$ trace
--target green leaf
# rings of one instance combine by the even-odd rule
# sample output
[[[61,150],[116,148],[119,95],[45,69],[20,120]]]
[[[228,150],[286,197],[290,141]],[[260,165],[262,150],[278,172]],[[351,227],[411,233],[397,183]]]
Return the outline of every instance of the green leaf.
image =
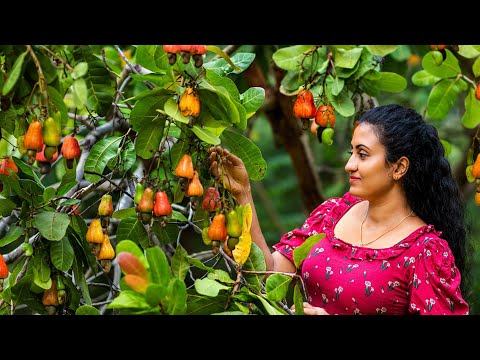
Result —
[[[0,247],[3,247],[17,240],[23,233],[24,229],[13,224],[10,227],[10,228],[3,238],[0,239]]]
[[[444,118],[449,112],[455,104],[457,100],[460,90],[461,90],[458,83],[458,80],[444,79],[435,85],[429,95],[427,105],[427,116],[433,120],[440,120]]]
[[[240,95],[241,103],[245,109],[246,113],[253,113],[257,111],[263,104],[265,100],[265,89],[261,87],[251,87],[244,92],[244,93]]]
[[[412,52],[409,45],[399,45],[394,51],[390,53],[392,58],[399,62],[404,61],[406,61],[412,54]]]
[[[59,204],[61,206],[71,206],[79,203],[82,201],[79,199],[69,199],[65,201],[64,201]]]
[[[87,74],[88,68],[88,63],[84,62],[80,62],[76,64],[74,70],[71,74],[71,75],[74,80],[82,77]]]
[[[259,295],[253,294],[253,296],[257,297],[260,302],[261,307],[262,306],[266,313],[265,315],[284,315],[285,313],[281,311],[280,311],[267,301],[263,296]]]
[[[116,236],[117,241],[127,240],[131,240],[141,245],[145,249],[151,246],[149,242],[148,235],[142,223],[136,218],[127,218],[120,221],[118,225]]]
[[[311,247],[321,241],[325,235],[324,233],[320,233],[320,234],[313,235],[307,238],[305,242],[300,246],[294,249],[293,251],[293,255],[294,263],[297,269],[298,269],[303,261],[308,255],[311,249]]]
[[[198,92],[201,99],[201,103],[202,107],[206,108],[215,119],[221,121],[225,121],[230,124],[237,124],[241,122],[241,115],[233,99],[227,90],[222,86],[213,86],[205,79],[199,83],[199,88]],[[245,116],[245,111],[243,108],[243,113]],[[239,107],[243,107],[239,103]]]
[[[90,296],[90,295],[84,274],[84,271],[82,266],[75,256],[73,258],[73,262],[72,267],[76,285],[80,288],[82,295],[84,300],[87,305],[91,305],[92,303]]]
[[[243,267],[244,270],[255,271],[261,272],[266,271],[266,264],[264,256],[262,251],[256,244],[252,242],[249,256]],[[245,279],[253,288],[257,289],[261,289],[261,284],[265,275],[245,274]]]
[[[235,64],[234,64],[232,60],[223,50],[216,46],[208,45],[207,48],[207,50],[213,52],[218,55],[226,61],[232,66],[235,71],[239,72],[243,71]]]
[[[120,174],[124,174],[127,171],[132,168],[135,163],[136,159],[136,155],[135,148],[133,142],[129,141],[123,146],[119,157],[114,157],[107,163],[107,167],[112,170],[117,170]]]
[[[70,169],[66,168],[65,174],[63,176],[60,184],[57,190],[57,196],[61,196],[65,195],[68,191],[76,185],[79,183],[76,180],[76,169],[74,168]]]
[[[194,285],[195,289],[199,294],[214,297],[218,295],[221,290],[228,290],[231,288],[228,286],[226,286],[216,281],[208,279],[209,278],[198,279],[198,277],[195,281]]]
[[[172,272],[175,277],[183,281],[185,278],[190,268],[190,264],[188,260],[188,252],[183,248],[181,244],[177,245],[174,255],[172,256],[171,263]]]
[[[473,73],[476,78],[480,77],[480,57],[476,59],[472,67],[472,69]]]
[[[272,58],[276,65],[282,69],[287,70],[297,70],[300,66],[305,57],[305,54],[312,50],[316,47],[312,45],[296,45],[279,49],[273,53]]]
[[[304,308],[303,303],[304,301],[302,293],[300,289],[299,283],[296,283],[294,289],[294,294],[293,298],[295,307],[295,315],[304,315]]]
[[[128,308],[135,309],[149,309],[152,307],[148,303],[143,295],[131,290],[125,290],[120,293],[107,307],[107,309],[130,309]]]
[[[44,238],[53,241],[58,241],[62,239],[65,235],[68,226],[70,222],[70,219],[68,215],[64,213],[53,212],[49,211],[45,211],[39,213],[34,216],[33,221],[34,226],[36,227]]]
[[[166,291],[167,291],[166,287],[154,283],[150,283],[147,287],[145,295],[145,298],[147,302],[151,307],[155,307],[159,305],[166,295]]]
[[[126,208],[118,210],[115,211],[112,215],[113,218],[121,220],[128,218],[131,218],[136,216],[136,211],[135,207],[131,207],[133,208]]]
[[[94,172],[102,175],[107,164],[113,157],[117,155],[122,137],[114,136],[111,137],[105,138],[99,141],[92,147],[88,156],[85,163],[85,171],[84,178],[93,183],[97,182],[102,178],[98,175],[92,174],[87,174],[86,171]]]
[[[40,282],[46,282],[50,279],[51,273],[51,269],[49,265],[49,257],[46,251],[43,251],[38,253],[33,256],[33,268],[35,276],[36,277],[42,281]]]
[[[2,93],[3,96],[7,95],[14,87],[20,77],[22,72],[22,68],[25,56],[27,55],[27,50],[19,55],[15,61],[9,74],[3,86]]]
[[[331,92],[332,96],[336,96],[343,90],[345,82],[343,78],[335,77],[335,79],[332,75],[328,75],[326,79],[326,83],[329,88],[330,86]]]
[[[16,206],[11,200],[7,199],[1,199],[0,197],[0,216],[5,217],[7,217],[11,215],[13,210],[17,207]]]
[[[235,284],[235,280],[231,279],[229,273],[223,270],[219,269],[215,269],[214,271],[207,274],[207,278],[211,280],[217,280],[223,283],[231,284]]]
[[[144,159],[148,159],[152,158],[155,152],[159,150],[159,147],[161,142],[164,129],[165,121],[162,117],[148,122],[143,122],[142,129],[138,131],[137,136],[135,143],[135,150],[138,155]]]
[[[248,68],[255,58],[255,54],[251,53],[237,53],[231,57],[231,61],[239,68],[236,70],[225,60],[221,58],[204,63],[203,67],[207,69],[211,70],[215,72],[221,76],[225,76],[231,73],[238,74],[242,72]]]
[[[167,285],[169,281],[172,276],[170,270],[168,260],[164,252],[160,248],[156,247],[152,247],[147,249],[146,250],[146,257],[150,267],[150,273],[152,282],[165,286]]]
[[[459,45],[458,44],[459,48],[458,54],[466,58],[472,59],[480,55],[480,51],[476,50],[474,46],[470,45]]]
[[[36,173],[32,170],[31,166],[28,165],[21,160],[15,157],[12,157],[12,158],[17,166],[21,172],[25,174],[28,178],[32,180],[40,187],[44,189],[44,186],[38,177]],[[42,194],[43,192],[43,190],[42,189]]]
[[[191,129],[194,134],[201,140],[209,144],[215,145],[219,145],[221,141],[219,137],[217,136],[212,132],[206,128],[203,128],[197,125],[194,125],[192,129]]]
[[[122,240],[117,243],[117,245],[115,249],[117,255],[122,252],[128,252],[134,255],[138,258],[139,258],[143,265],[148,269],[149,265],[143,253],[143,252],[136,243],[131,240]]]
[[[50,187],[49,187],[44,190],[43,197],[44,202],[46,203],[50,202],[54,197],[55,199],[56,191],[54,188]],[[80,202],[80,200],[77,201]]]
[[[68,118],[68,110],[65,104],[63,97],[54,86],[49,86],[48,89],[49,98],[50,102],[50,106],[52,113],[58,112],[60,114],[61,118],[61,127],[59,128],[63,129],[66,126],[69,119]]]
[[[160,45],[139,45],[136,50],[135,56],[136,58],[136,62],[140,64],[147,69],[156,72],[164,73],[166,69],[170,66],[167,58],[162,46]]]
[[[82,109],[85,105],[87,102],[88,96],[88,92],[87,85],[85,79],[81,78],[77,78],[73,83],[73,97],[74,103],[77,109]]]
[[[62,271],[67,272],[72,267],[74,255],[74,251],[69,239],[65,236],[61,241],[53,242],[50,247],[50,258],[54,266],[58,269]]]
[[[447,140],[441,139],[441,142],[444,148],[444,155],[447,159],[450,154],[451,154],[452,150],[452,145]]]
[[[327,96],[331,104],[338,113],[344,117],[352,116],[355,112],[355,106],[353,101],[348,95],[347,91],[343,91],[337,96],[332,95],[332,89],[327,85],[326,90]]]
[[[422,60],[422,64],[423,68],[431,74],[442,79],[455,77],[462,72],[461,71],[457,58],[447,49],[445,49],[447,56],[446,58],[440,66],[435,65],[433,58],[433,52],[431,51],[425,54]]]
[[[11,108],[6,111],[0,111],[0,128],[6,130],[8,133],[13,134],[15,130],[15,124],[17,116],[16,110],[11,107]]]
[[[73,53],[76,63],[85,62],[89,65],[87,71],[83,78],[85,80],[88,93],[87,101],[86,105],[100,116],[105,116],[108,111],[112,106],[112,104],[115,94],[114,82],[110,77],[110,73],[105,67],[102,60],[95,56],[91,47],[87,45],[82,45],[74,47]]]
[[[402,76],[398,74],[391,72],[371,72],[365,76],[365,79],[368,79],[377,89],[381,91],[392,92],[399,92],[403,91],[406,87],[407,83],[406,79]]]
[[[266,281],[266,295],[269,300],[274,301],[281,301],[286,298],[290,283],[291,283],[292,279],[291,277],[283,274],[273,274],[268,277]]]
[[[263,158],[260,149],[252,141],[241,134],[225,129],[220,138],[221,138],[222,144],[243,161],[248,173],[250,180],[260,180],[265,176],[267,168],[267,163]]]
[[[168,222],[165,228],[161,226],[159,221],[154,221],[152,226],[152,230],[157,237],[160,242],[161,245],[166,245],[172,243],[176,238],[178,234],[178,226],[175,224],[168,224]]]
[[[190,294],[189,292],[188,296],[187,307],[186,315],[207,315],[223,311],[227,300],[227,295],[223,294],[219,294],[218,296],[214,297],[207,296],[194,293]]]
[[[173,220],[183,222],[187,222],[188,220],[183,214],[178,211],[174,210],[172,210],[172,214],[171,218],[172,222]]]
[[[370,52],[373,55],[377,56],[381,56],[383,57],[395,51],[398,47],[398,45],[366,45],[366,47]]]
[[[413,75],[411,79],[413,83],[417,86],[421,86],[422,87],[427,86],[431,86],[440,80],[442,79],[431,74],[425,70],[421,70],[419,71],[418,71],[414,74]]]
[[[465,98],[465,111],[463,115],[461,120],[464,127],[471,129],[475,128],[480,122],[480,101],[477,100],[475,96],[475,89],[469,88],[467,95]]]
[[[186,313],[187,307],[187,292],[185,283],[183,281],[176,278],[172,278],[169,282],[167,292],[167,296],[162,301],[162,306],[166,309],[166,313],[170,315],[182,315]]]
[[[163,87],[168,86],[168,84],[172,82],[172,80],[170,76],[166,74],[148,73],[150,74],[138,74],[130,73],[130,75],[134,80],[142,82],[147,81],[159,87]]]
[[[189,119],[181,113],[181,112],[177,103],[176,102],[173,98],[169,98],[165,103],[164,108],[165,113],[172,118],[177,121],[187,124],[189,123]]]
[[[334,52],[335,66],[336,67],[349,69],[354,68],[361,56],[363,49],[361,48],[354,48],[349,50],[341,48],[336,47]]]
[[[162,115],[156,110],[163,109],[167,101],[167,100],[171,99],[174,93],[170,90],[160,89],[162,90],[157,92],[151,91],[145,93],[153,96],[147,96],[137,101],[132,111],[131,111],[129,120],[132,127],[137,132],[141,130],[145,124],[150,123]]]
[[[90,305],[83,305],[79,307],[78,307],[76,311],[75,310],[75,315],[101,315],[100,311],[96,308]]]
[[[214,268],[206,266],[205,264],[198,259],[188,256],[187,259],[191,265],[200,269],[203,270],[210,272],[214,272],[215,270]]]

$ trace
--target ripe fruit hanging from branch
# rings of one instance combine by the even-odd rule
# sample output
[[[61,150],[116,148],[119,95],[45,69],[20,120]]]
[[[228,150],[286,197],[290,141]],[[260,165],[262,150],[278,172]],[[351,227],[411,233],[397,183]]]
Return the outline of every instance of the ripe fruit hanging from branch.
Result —
[[[204,191],[203,186],[200,181],[198,172],[195,170],[192,178],[189,182],[187,186],[187,188],[185,192],[185,195],[189,197],[199,197],[203,195]]]
[[[152,213],[154,206],[154,192],[151,187],[147,187],[144,191],[141,199],[139,203],[136,208],[137,216],[145,225],[150,224],[152,217]]]
[[[167,219],[172,213],[172,207],[165,191],[157,191],[155,195],[154,209],[153,210],[154,217],[159,217],[161,221],[160,225],[164,228],[167,224]]]
[[[109,273],[111,266],[111,261],[115,256],[115,252],[111,243],[108,235],[104,233],[104,238],[101,244],[101,247],[99,252],[97,256],[96,256],[98,260],[101,260],[101,265],[105,273]]]
[[[194,172],[193,162],[191,157],[189,154],[185,153],[180,160],[175,170],[175,175],[181,179],[179,179],[180,183],[180,186],[182,191],[186,191],[187,186],[188,184],[188,180],[193,178]]]
[[[58,298],[57,281],[56,279],[52,279],[51,282],[51,287],[48,289],[44,290],[44,292],[42,298],[42,303],[45,307],[49,315],[51,315],[55,314],[56,310],[56,308],[59,304]]]
[[[202,209],[203,209],[209,212],[215,212],[217,208],[221,208],[222,204],[220,200],[220,194],[218,190],[214,187],[208,187],[205,193],[204,199],[202,203]]]
[[[2,254],[0,254],[0,292],[4,291],[3,290],[3,283],[5,278],[7,278],[9,273],[7,265]]]
[[[333,107],[329,105],[320,105],[317,110],[316,112],[315,119],[315,123],[320,126],[323,127],[331,127],[333,128],[335,124],[335,116]]]
[[[194,118],[198,117],[200,113],[201,107],[200,99],[197,93],[194,88],[190,87],[186,87],[186,88],[181,97],[179,105],[179,109],[184,116],[188,117],[189,122],[186,126],[192,127]]]
[[[102,196],[101,201],[98,208],[98,214],[100,218],[102,225],[104,228],[108,228],[109,224],[109,220],[110,218],[113,214],[113,207],[112,196],[108,194],[106,194]]]
[[[38,119],[34,119],[30,124],[24,137],[23,142],[23,147],[27,150],[28,162],[31,166],[36,161],[36,155],[37,151],[41,151],[43,149],[44,143],[43,135],[42,130],[42,124]]]
[[[66,164],[67,168],[72,169],[73,167],[74,160],[79,158],[81,154],[81,150],[77,139],[72,135],[65,138],[61,149],[62,156],[66,159]]]
[[[477,85],[476,89],[475,94],[476,99],[480,101],[480,81]]]
[[[306,89],[301,89],[297,95],[294,103],[293,110],[293,114],[295,118],[301,119],[302,123],[302,129],[307,131],[309,124],[309,119],[314,118],[316,113],[316,108],[314,103],[314,99],[313,95],[311,91]]]
[[[97,256],[100,250],[100,245],[103,241],[104,237],[104,234],[100,220],[98,218],[94,218],[96,219],[93,219],[89,226],[86,235],[86,239],[88,243],[89,241],[90,248],[94,256]]]

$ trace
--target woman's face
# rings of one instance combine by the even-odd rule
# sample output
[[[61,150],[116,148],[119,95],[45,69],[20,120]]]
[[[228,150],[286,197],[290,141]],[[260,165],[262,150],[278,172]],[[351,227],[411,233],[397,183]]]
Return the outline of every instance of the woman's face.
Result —
[[[365,199],[370,199],[389,191],[393,185],[393,180],[391,176],[392,171],[392,167],[387,165],[385,160],[386,154],[385,148],[380,142],[376,134],[374,133],[372,125],[364,123],[357,126],[354,132],[351,144],[351,155],[344,169],[349,173],[350,189],[350,193],[355,196]]]

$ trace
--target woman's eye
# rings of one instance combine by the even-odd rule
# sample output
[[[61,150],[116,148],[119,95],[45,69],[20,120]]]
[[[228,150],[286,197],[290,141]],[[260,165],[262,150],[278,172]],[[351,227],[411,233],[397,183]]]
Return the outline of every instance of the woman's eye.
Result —
[[[353,151],[351,150],[346,152],[351,155],[353,154]]]

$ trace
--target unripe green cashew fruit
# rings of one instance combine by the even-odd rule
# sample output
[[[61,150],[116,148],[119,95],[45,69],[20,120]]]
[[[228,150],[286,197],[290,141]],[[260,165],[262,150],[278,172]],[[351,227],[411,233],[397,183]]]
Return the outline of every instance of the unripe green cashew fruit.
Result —
[[[333,140],[332,138],[334,134],[334,132],[333,128],[325,128],[323,131],[321,136],[322,142],[323,143],[329,146],[333,144]]]

